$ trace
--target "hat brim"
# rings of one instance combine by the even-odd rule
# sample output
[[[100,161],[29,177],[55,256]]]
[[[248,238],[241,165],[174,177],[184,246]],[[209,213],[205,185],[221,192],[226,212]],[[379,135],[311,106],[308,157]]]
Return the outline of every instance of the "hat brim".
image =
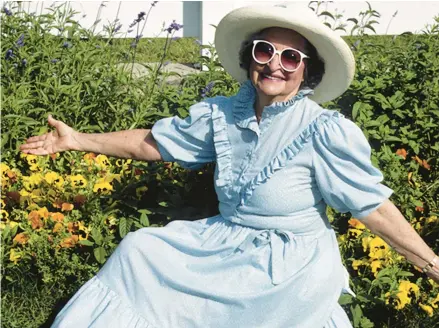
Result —
[[[309,9],[300,8],[296,6],[252,6],[237,9],[229,13],[222,19],[217,27],[215,35],[215,46],[219,60],[226,71],[238,81],[242,82],[248,79],[246,70],[240,67],[239,52],[243,41],[247,40],[252,34],[269,27],[279,27],[291,29],[297,32],[307,39],[316,49],[319,55],[325,64],[325,72],[321,81],[314,90],[314,94],[310,98],[319,103],[329,101],[339,96],[347,90],[353,79],[355,71],[355,62],[354,57],[348,45],[339,35],[321,22],[315,14]]]

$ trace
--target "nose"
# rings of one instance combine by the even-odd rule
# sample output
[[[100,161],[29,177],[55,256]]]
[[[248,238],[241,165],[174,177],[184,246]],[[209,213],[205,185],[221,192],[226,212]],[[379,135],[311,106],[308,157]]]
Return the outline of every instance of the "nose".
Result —
[[[267,62],[268,67],[273,71],[281,68],[280,61],[280,54],[276,53],[272,59],[268,64]]]

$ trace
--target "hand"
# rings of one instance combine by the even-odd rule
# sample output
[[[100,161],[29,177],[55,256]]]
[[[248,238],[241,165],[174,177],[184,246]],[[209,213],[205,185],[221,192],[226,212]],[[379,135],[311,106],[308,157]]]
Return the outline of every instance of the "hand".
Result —
[[[49,114],[48,121],[49,125],[55,128],[55,130],[44,134],[40,136],[35,136],[28,138],[24,144],[20,146],[20,150],[25,153],[37,155],[45,155],[70,150],[76,150],[75,144],[77,144],[77,139],[76,137],[78,133],[73,129],[61,121],[56,120]]]
[[[427,271],[427,276],[437,283],[439,284],[439,256],[436,256],[434,260],[433,259],[434,264],[433,268]]]

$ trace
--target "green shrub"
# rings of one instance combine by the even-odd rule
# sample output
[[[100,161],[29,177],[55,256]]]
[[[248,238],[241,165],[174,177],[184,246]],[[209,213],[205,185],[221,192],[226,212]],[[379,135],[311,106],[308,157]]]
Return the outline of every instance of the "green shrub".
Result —
[[[129,232],[145,226],[162,226],[174,219],[192,219],[210,216],[217,212],[217,202],[212,184],[213,164],[199,171],[187,171],[172,163],[146,163],[118,160],[94,154],[68,153],[45,157],[21,156],[16,148],[27,136],[47,132],[46,116],[50,113],[81,131],[98,132],[150,126],[159,118],[174,115],[186,116],[190,106],[205,97],[235,94],[239,86],[220,66],[211,47],[206,47],[214,56],[197,58],[199,47],[191,40],[172,40],[172,33],[159,41],[114,39],[115,25],[109,25],[110,37],[104,38],[80,27],[72,18],[72,13],[60,5],[47,15],[34,16],[12,9],[12,15],[2,13],[2,149],[1,177],[2,181],[1,239],[2,287],[2,327],[36,327],[47,324],[76,290],[99,269],[123,237]],[[437,124],[439,96],[439,44],[437,20],[423,35],[368,36],[365,31],[372,31],[377,12],[369,7],[358,20],[350,19],[352,36],[346,38],[353,48],[357,65],[355,81],[345,94],[324,106],[338,109],[361,127],[373,147],[373,161],[383,172],[386,184],[395,190],[392,199],[409,221],[433,249],[439,249],[438,169],[439,131]],[[439,318],[432,312],[439,304],[439,287],[394,253],[355,219],[328,209],[338,236],[343,259],[352,277],[352,287],[358,298],[344,296],[340,301],[351,317],[354,327],[433,327]],[[183,62],[193,61],[209,69],[184,78],[178,86],[164,83],[165,76],[160,69],[166,60]],[[150,75],[135,79],[129,70],[121,70],[116,64],[158,60],[159,66],[150,68]],[[333,29],[346,29],[341,16],[319,11],[319,3],[313,2],[318,15],[329,17]],[[185,51],[169,51],[183,46]],[[387,252],[376,252],[375,247],[380,247]],[[60,31],[55,37],[49,30]]]

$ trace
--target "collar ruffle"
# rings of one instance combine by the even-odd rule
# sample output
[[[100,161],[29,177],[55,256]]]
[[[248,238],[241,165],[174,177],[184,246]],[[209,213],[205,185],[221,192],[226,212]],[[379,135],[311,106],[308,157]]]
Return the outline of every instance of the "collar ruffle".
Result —
[[[233,114],[237,125],[242,128],[248,128],[251,123],[256,123],[256,119],[254,109],[254,105],[257,95],[256,90],[250,80],[246,80],[241,86],[234,99]],[[265,107],[263,114],[264,119],[275,115],[286,110],[305,97],[314,93],[313,89],[305,89],[299,91],[295,96],[285,101],[279,102],[275,102],[270,105]]]

